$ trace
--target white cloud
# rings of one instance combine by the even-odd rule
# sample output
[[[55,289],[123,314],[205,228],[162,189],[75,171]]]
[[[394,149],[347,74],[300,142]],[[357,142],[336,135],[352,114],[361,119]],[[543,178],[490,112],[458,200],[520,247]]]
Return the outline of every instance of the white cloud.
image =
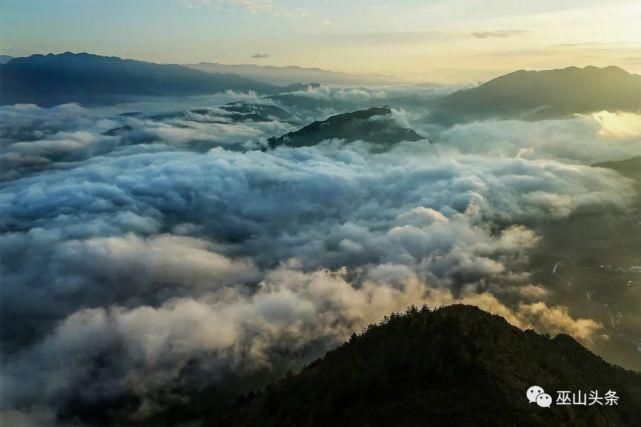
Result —
[[[278,1],[266,0],[181,0],[190,8],[196,8],[205,7],[238,9],[243,10],[251,14],[270,14],[280,16],[294,16],[303,17],[307,16],[307,11],[303,8],[289,7],[282,5]]]
[[[69,398],[100,402],[132,394],[141,399],[136,417],[161,409],[159,395],[169,385],[193,386],[185,367],[201,369],[212,382],[225,385],[230,375],[243,375],[268,366],[276,375],[310,360],[372,322],[412,304],[470,303],[504,316],[516,326],[552,333],[566,332],[588,343],[601,327],[595,320],[577,317],[571,308],[554,301],[554,292],[531,280],[529,257],[540,241],[538,226],[584,212],[626,211],[634,198],[630,183],[615,173],[581,164],[631,152],[637,143],[634,136],[599,136],[602,126],[592,117],[534,123],[488,121],[441,130],[433,146],[425,141],[400,144],[382,153],[365,142],[342,144],[336,141],[298,149],[282,147],[269,151],[244,150],[247,142],[293,129],[296,121],[326,115],[304,107],[292,121],[233,122],[213,105],[239,98],[252,102],[269,102],[247,94],[199,99],[208,116],[181,111],[182,106],[143,104],[91,110],[72,105],[46,109],[26,106],[0,108],[0,124],[7,124],[0,143],[11,155],[43,160],[34,167],[17,166],[0,186],[0,270],[3,275],[3,346],[13,351],[2,361],[3,407],[14,420],[45,420],[48,411],[15,412],[16,408],[61,408]],[[416,97],[407,89],[320,88],[295,95],[326,101],[330,110],[361,102],[385,103],[391,98],[405,100],[407,108],[394,110],[394,119],[405,125],[420,123],[421,112],[411,106],[434,93],[427,89]],[[577,134],[583,139],[578,158],[562,154]],[[104,135],[104,131],[129,125],[124,135]],[[217,142],[200,150],[193,147],[194,140]]]

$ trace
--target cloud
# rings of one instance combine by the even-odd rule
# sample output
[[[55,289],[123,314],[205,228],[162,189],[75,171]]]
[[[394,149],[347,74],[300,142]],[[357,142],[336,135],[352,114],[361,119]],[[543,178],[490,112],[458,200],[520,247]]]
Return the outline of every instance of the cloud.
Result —
[[[7,425],[15,427],[49,427],[53,425],[60,427],[63,427],[67,424],[63,424],[57,421],[55,412],[49,407],[45,407],[44,406],[18,410],[8,410],[0,411],[0,419]]]
[[[466,153],[485,153],[498,156],[515,157],[526,159],[555,159],[571,163],[592,164],[608,159],[624,159],[632,157],[641,152],[641,140],[640,136],[641,115],[630,113],[619,113],[601,112],[584,115],[577,115],[573,118],[561,120],[548,120],[532,122],[513,120],[473,122],[454,126],[436,134],[426,127],[422,132],[434,135],[432,139],[440,145],[457,149]]]
[[[512,30],[504,30],[488,31],[484,31],[472,32],[471,35],[475,38],[479,39],[498,38],[506,38],[514,36],[521,35],[530,31],[525,30],[521,30],[516,29]]]
[[[257,59],[263,59],[271,57],[269,56],[271,55],[264,53],[260,53],[261,52],[257,53],[256,52],[253,56],[252,54],[252,58]]]
[[[226,8],[243,10],[251,14],[269,14],[279,16],[289,16],[304,17],[308,15],[306,9],[281,6],[278,1],[266,0],[181,0],[190,8],[210,7],[222,9]]]
[[[274,3],[270,0],[184,0],[189,8],[196,8],[204,6],[210,6],[220,8],[227,7],[243,9],[253,14],[262,13],[268,13],[273,11],[275,7]]]
[[[632,140],[641,138],[641,114],[627,113],[613,113],[606,111],[592,114],[592,118],[598,122],[601,126],[599,133],[600,136],[610,140]]]
[[[61,404],[69,390],[82,387],[82,395],[73,398],[83,400],[110,399],[131,393],[151,399],[155,391],[177,383],[188,363],[206,364],[215,361],[216,369],[225,369],[237,375],[248,375],[252,372],[279,363],[277,355],[289,354],[287,368],[298,366],[322,350],[311,351],[309,345],[320,340],[326,348],[344,340],[353,332],[391,312],[402,310],[411,304],[423,303],[434,306],[458,303],[472,304],[502,316],[518,327],[549,331],[572,333],[582,339],[587,339],[601,327],[591,320],[571,318],[564,307],[546,307],[544,303],[522,304],[511,310],[488,293],[472,294],[456,298],[448,290],[428,288],[411,276],[394,285],[379,281],[365,281],[357,288],[347,281],[347,270],[303,272],[290,263],[269,272],[252,295],[239,294],[233,290],[199,299],[175,299],[157,307],[141,306],[130,309],[116,307],[81,310],[68,317],[43,341],[5,367],[2,380],[9,392],[5,394],[3,404],[8,407],[29,404]],[[152,414],[155,404],[140,405],[133,417],[144,417]],[[97,373],[94,367],[98,360],[109,360]],[[57,360],[73,360],[74,364],[59,364]]]
[[[429,31],[397,31],[345,33],[335,33],[323,35],[323,37],[327,38],[336,43],[358,46],[377,46],[381,47],[390,46],[400,46],[410,44],[419,44],[449,41],[466,37],[466,34],[455,31],[444,31],[433,30]]]
[[[365,284],[361,290],[354,289],[345,279],[345,272],[318,271],[306,273],[283,266],[268,274],[255,293],[247,295],[233,288],[198,299],[189,298],[171,300],[158,307],[141,306],[130,309],[120,307],[85,309],[70,315],[43,341],[5,367],[2,379],[8,393],[3,394],[3,406],[18,407],[35,402],[58,405],[64,403],[65,394],[83,385],[82,399],[107,399],[130,393],[149,398],[154,391],[176,383],[187,363],[217,363],[216,370],[225,369],[236,374],[244,374],[277,363],[276,352],[291,353],[288,367],[297,362],[294,354],[305,355],[308,343],[321,339],[326,344],[345,339],[351,331],[379,318],[382,313],[404,308],[419,289],[414,286],[405,290],[396,290],[373,284]],[[99,377],[87,382],[98,359],[105,357],[112,362],[102,368]],[[59,364],[57,360],[74,360],[74,364]],[[317,350],[306,357],[318,355]]]
[[[581,116],[569,120],[537,122],[491,121],[438,130],[423,121],[423,100],[435,95],[432,88],[318,88],[295,93],[296,99],[322,100],[324,108],[298,108],[291,116],[236,120],[220,105],[233,100],[282,106],[280,101],[235,94],[176,102],[147,102],[109,108],[85,108],[71,105],[46,109],[30,106],[0,108],[2,153],[19,158],[0,186],[0,270],[3,276],[0,338],[3,346],[1,410],[13,419],[37,423],[56,413],[73,413],[81,408],[98,415],[108,408],[123,418],[141,419],[208,386],[228,390],[255,388],[293,368],[302,366],[383,316],[413,304],[470,303],[506,317],[514,325],[550,333],[566,332],[589,344],[605,327],[598,321],[575,313],[573,301],[561,301],[556,288],[544,286],[531,272],[531,255],[541,243],[541,226],[588,213],[628,212],[634,196],[630,182],[610,170],[590,167],[588,163],[626,155],[637,148],[637,135],[612,131],[612,116]],[[328,140],[314,147],[251,150],[252,143],[359,103],[385,104],[392,99],[403,105],[393,111],[396,122],[425,130],[434,142],[403,143],[381,152],[365,141],[348,144]],[[261,383],[252,379],[259,372],[269,372]],[[26,158],[41,158],[42,163],[28,164]],[[117,402],[135,402],[123,409]]]
[[[423,301],[428,284],[456,289],[485,280],[528,283],[527,251],[537,243],[537,234],[523,226],[509,227],[496,234],[483,223],[493,218],[504,221],[536,221],[540,218],[564,217],[585,206],[625,207],[625,194],[617,178],[597,169],[511,159],[460,158],[455,162],[434,157],[429,165],[420,162],[421,147],[411,146],[378,154],[325,147],[303,150],[279,149],[272,153],[214,150],[205,155],[193,153],[154,153],[93,160],[78,168],[21,179],[2,190],[0,198],[9,231],[0,240],[5,282],[3,315],[6,321],[17,316],[50,319],[47,323],[23,323],[5,328],[11,347],[21,346],[19,337],[31,329],[30,345],[3,368],[8,391],[3,408],[38,405],[64,406],[66,399],[110,400],[132,394],[152,403],[141,405],[132,416],[144,416],[158,404],[156,393],[179,380],[188,363],[203,364],[213,377],[226,374],[249,375],[257,369],[299,366],[384,314]],[[538,311],[526,311],[534,323],[588,337],[589,325],[575,328],[551,318],[542,323]],[[91,388],[86,386],[91,368],[105,358],[112,361]],[[294,258],[294,263],[273,269],[274,264]],[[283,347],[292,352],[292,357],[276,356]],[[61,367],[55,361],[72,359],[76,362]],[[323,343],[313,351],[307,347],[311,342]]]
[[[72,167],[76,162],[103,155],[113,155],[120,152],[130,154],[135,150],[150,151],[166,150],[168,145],[183,149],[206,149],[218,145],[238,144],[293,130],[291,125],[275,120],[267,114],[263,120],[256,120],[257,114],[248,114],[246,120],[238,114],[217,107],[197,108],[201,102],[208,106],[210,101],[219,104],[231,101],[256,102],[256,106],[273,106],[270,102],[259,101],[255,94],[235,94],[230,92],[219,96],[203,97],[202,101],[192,100],[191,110],[183,111],[167,110],[167,103],[129,105],[134,110],[121,115],[114,115],[102,109],[88,109],[75,104],[68,104],[46,109],[31,105],[0,107],[0,148],[0,182],[33,174],[51,167]],[[135,109],[142,109],[147,112],[143,114]]]

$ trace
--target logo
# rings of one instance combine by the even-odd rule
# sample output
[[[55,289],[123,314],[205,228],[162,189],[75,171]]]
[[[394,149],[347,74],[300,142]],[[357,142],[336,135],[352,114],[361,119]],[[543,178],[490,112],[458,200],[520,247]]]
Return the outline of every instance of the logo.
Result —
[[[549,394],[545,393],[543,388],[535,385],[529,388],[526,393],[529,403],[536,403],[540,407],[545,408],[549,408],[552,404],[552,398]]]
[[[579,390],[575,392],[568,390],[556,391],[556,399],[553,399],[552,395],[546,393],[542,387],[533,384],[526,392],[526,396],[530,404],[535,403],[542,408],[550,408],[553,403],[559,406],[592,406],[596,405],[603,406],[617,406],[619,403],[619,397],[615,391],[609,390],[602,395],[598,390],[593,390],[586,392]]]

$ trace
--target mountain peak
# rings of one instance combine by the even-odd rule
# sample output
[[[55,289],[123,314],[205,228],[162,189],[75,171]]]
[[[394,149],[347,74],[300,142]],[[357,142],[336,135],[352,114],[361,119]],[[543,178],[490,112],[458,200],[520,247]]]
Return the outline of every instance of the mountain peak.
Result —
[[[570,66],[564,68],[544,70],[531,70],[521,69],[502,75],[490,80],[483,84],[488,84],[494,81],[499,81],[503,79],[516,78],[523,78],[527,77],[536,78],[540,78],[543,76],[547,76],[553,78],[557,76],[572,75],[579,77],[584,76],[598,77],[609,76],[616,74],[623,76],[633,76],[629,72],[619,67],[611,65],[604,67],[598,67],[593,65],[589,65],[584,67]]]
[[[534,71],[520,70],[495,78],[476,87],[459,91],[439,100],[434,107],[432,113],[432,120],[445,124],[493,118],[537,120],[570,116],[579,113],[588,113],[605,110],[612,111],[641,111],[641,76],[632,74],[618,67],[610,66],[602,68],[591,66],[580,68],[573,66],[561,69]]]
[[[350,142],[360,140],[381,144],[391,144],[403,141],[417,141],[425,138],[413,130],[401,126],[391,117],[392,111],[391,106],[385,105],[381,107],[377,107],[331,116],[325,120],[314,122],[300,129],[277,138],[270,138],[269,145],[273,147],[283,145],[298,147],[315,145],[324,140],[333,139],[340,139]]]
[[[429,420],[430,425],[515,425],[516,420],[520,426],[571,425],[606,425],[613,426],[640,425],[641,414],[631,403],[641,400],[641,376],[608,364],[567,335],[559,335],[553,339],[528,331],[524,332],[508,324],[503,318],[466,305],[454,305],[433,310],[412,308],[404,314],[392,315],[310,365],[298,374],[289,376],[257,395],[243,399],[225,416],[211,420],[209,425],[246,426],[396,425],[401,426],[417,426],[417,420]],[[600,407],[555,406],[545,409],[529,403],[524,392],[532,385],[539,385],[551,394],[558,390],[615,390],[623,402],[618,408]]]

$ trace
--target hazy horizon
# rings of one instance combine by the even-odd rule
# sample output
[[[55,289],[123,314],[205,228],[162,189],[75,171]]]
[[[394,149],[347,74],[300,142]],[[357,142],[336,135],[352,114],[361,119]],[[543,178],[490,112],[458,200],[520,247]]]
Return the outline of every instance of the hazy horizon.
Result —
[[[389,74],[405,81],[451,83],[483,80],[518,69],[545,69],[592,65],[598,66],[615,65],[635,73],[641,72],[641,5],[629,0],[594,1],[590,0],[557,2],[548,0],[530,4],[515,4],[506,0],[480,2],[471,0],[419,2],[412,0],[390,6],[380,1],[356,1],[346,4],[333,0],[320,5],[310,1],[242,0],[152,0],[99,2],[95,1],[61,0],[54,5],[37,0],[7,0],[0,21],[2,35],[0,51],[10,56],[23,56],[34,53],[81,51],[161,63],[180,63],[217,62],[223,64],[246,64],[311,67],[353,74]]]
[[[443,81],[406,77],[404,78],[397,75],[378,73],[352,73],[333,69],[310,66],[303,66],[295,64],[283,65],[277,65],[257,63],[251,61],[234,63],[226,63],[214,61],[201,61],[190,63],[159,62],[133,57],[123,57],[91,51],[81,51],[59,50],[61,51],[43,52],[36,52],[28,53],[22,56],[18,56],[6,55],[0,51],[0,56],[4,55],[9,56],[13,59],[23,57],[28,57],[34,55],[58,55],[67,53],[78,54],[86,54],[147,62],[161,64],[190,66],[211,64],[232,67],[243,67],[247,66],[285,68],[299,68],[303,70],[312,70],[316,71],[343,74],[347,77],[376,78],[380,78],[380,84],[397,85],[410,84],[421,84],[452,85],[476,83],[481,83],[525,68],[516,68],[488,75],[482,78],[466,80],[459,80]],[[604,68],[615,66],[631,74],[641,74],[623,66],[611,64],[598,65],[590,64],[586,64],[578,67],[579,68],[591,67]],[[551,68],[528,68],[527,71],[542,71],[554,69],[564,69],[578,66],[569,64]],[[371,84],[372,82],[365,81],[364,83]]]

